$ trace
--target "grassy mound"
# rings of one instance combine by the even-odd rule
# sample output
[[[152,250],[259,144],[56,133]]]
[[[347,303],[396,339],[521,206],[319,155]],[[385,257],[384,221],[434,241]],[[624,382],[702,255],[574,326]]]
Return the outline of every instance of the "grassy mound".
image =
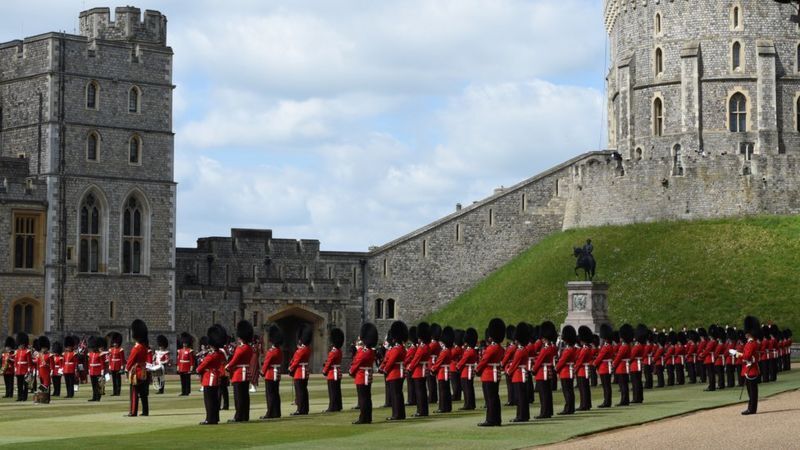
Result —
[[[714,322],[740,326],[744,315],[754,314],[764,321],[773,320],[783,327],[800,330],[800,311],[797,294],[800,265],[800,216],[750,218],[687,222],[665,222],[572,230],[552,235],[519,256],[440,310],[430,315],[427,319],[456,326],[484,326],[491,317],[498,316],[510,322],[553,320],[558,326],[566,316],[566,281],[574,280],[572,248],[591,237],[598,266],[595,280],[610,282],[609,311],[614,324],[643,322],[651,326],[700,326]]]

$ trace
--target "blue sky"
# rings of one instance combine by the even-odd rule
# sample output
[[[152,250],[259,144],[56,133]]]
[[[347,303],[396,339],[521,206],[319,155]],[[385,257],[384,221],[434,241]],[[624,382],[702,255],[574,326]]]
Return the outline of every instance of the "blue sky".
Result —
[[[514,184],[577,154],[606,145],[603,109],[606,34],[602,26],[602,0],[388,0],[186,1],[151,1],[132,5],[160,11],[168,16],[168,44],[174,49],[174,119],[178,205],[178,246],[193,246],[197,236],[228,235],[231,227],[271,228],[277,237],[320,239],[323,249],[360,251],[384,243],[451,212],[457,203],[467,204],[490,195],[495,187]],[[125,6],[117,3],[91,3],[81,0],[8,1],[0,18],[0,43],[49,31],[76,31],[79,11],[97,6]]]

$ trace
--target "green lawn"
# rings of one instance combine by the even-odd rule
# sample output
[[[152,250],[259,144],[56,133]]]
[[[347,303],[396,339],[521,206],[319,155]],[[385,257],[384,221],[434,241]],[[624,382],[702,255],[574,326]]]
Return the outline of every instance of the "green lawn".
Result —
[[[474,326],[481,332],[491,317],[498,316],[513,323],[523,320],[536,323],[548,318],[558,324],[566,317],[566,281],[574,280],[572,248],[592,237],[598,264],[596,280],[610,282],[609,303],[610,315],[615,324],[642,322],[652,326],[705,326],[713,322],[740,326],[745,314],[756,314],[762,321],[775,320],[780,326],[800,330],[800,311],[797,307],[797,286],[800,267],[800,216],[769,216],[693,222],[665,222],[624,226],[610,226],[560,232],[546,238],[492,274],[439,311],[430,315],[427,319],[454,326]]]
[[[287,417],[293,409],[290,404],[291,390],[289,383],[283,383],[284,418],[277,421],[200,427],[196,424],[204,418],[201,393],[194,392],[190,398],[176,397],[177,382],[170,381],[165,395],[151,397],[151,416],[146,418],[124,418],[128,399],[104,397],[101,403],[86,403],[89,390],[85,385],[74,400],[55,399],[51,405],[20,404],[3,398],[0,402],[0,446],[18,449],[154,448],[231,448],[277,446],[285,448],[416,448],[515,448],[555,442],[591,432],[655,420],[700,409],[711,408],[739,402],[740,388],[704,393],[700,384],[645,391],[645,405],[590,411],[573,416],[489,429],[474,426],[483,419],[483,411],[450,414],[396,423],[383,422],[389,411],[384,408],[376,408],[374,414],[375,424],[367,426],[354,426],[349,423],[357,417],[354,410],[333,414],[314,413],[302,418]],[[779,382],[761,385],[762,398],[780,392],[800,388],[800,370],[782,374]],[[315,378],[310,385],[311,412],[322,411],[328,403],[323,379]],[[252,397],[251,417],[255,418],[264,413],[263,390]],[[345,383],[343,391],[345,408],[356,403],[352,383]],[[382,383],[377,383],[373,392],[375,404],[382,405],[383,395]],[[560,410],[562,401],[561,392],[555,392],[556,411]],[[513,408],[503,408],[503,419],[513,418]],[[232,417],[234,411],[222,411],[222,421]],[[596,389],[592,394],[596,405],[601,394]],[[532,410],[534,416],[538,411],[538,399]],[[476,383],[480,403],[480,386]]]

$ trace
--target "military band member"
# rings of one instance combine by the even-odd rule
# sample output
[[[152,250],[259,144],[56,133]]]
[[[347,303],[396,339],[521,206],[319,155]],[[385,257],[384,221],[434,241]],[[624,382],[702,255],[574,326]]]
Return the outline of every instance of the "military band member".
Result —
[[[501,406],[499,392],[499,385],[502,372],[502,362],[504,350],[500,345],[504,338],[506,330],[505,324],[500,318],[495,318],[490,321],[487,331],[487,345],[483,352],[476,368],[476,372],[481,378],[486,405],[486,420],[477,426],[501,426],[502,422],[501,413]]]
[[[17,348],[14,359],[14,371],[17,381],[17,401],[22,402],[27,401],[29,385],[27,379],[32,369],[32,356],[28,347],[29,343],[29,337],[25,332],[19,332],[16,341]]]
[[[328,358],[323,366],[322,373],[326,378],[329,397],[329,403],[328,408],[322,412],[335,412],[342,411],[343,407],[342,403],[341,382],[342,370],[341,372],[342,351],[341,349],[344,343],[345,336],[342,330],[338,328],[333,328],[330,333],[331,349],[328,354]]]
[[[632,403],[643,403],[643,396],[644,389],[642,376],[644,368],[644,362],[646,358],[646,345],[649,332],[648,328],[644,324],[639,324],[635,331],[635,342],[631,349],[631,372],[630,377],[633,394]]]
[[[451,350],[454,343],[454,329],[447,325],[442,331],[440,343],[440,352],[431,370],[436,378],[437,382],[439,406],[435,413],[448,413],[452,411],[452,395],[450,389],[450,374]]]
[[[63,344],[58,341],[52,342],[52,366],[51,373],[53,390],[52,392],[52,396],[57,397],[61,397],[61,385],[63,374],[64,359],[63,354]]]
[[[643,367],[642,373],[643,377],[643,389],[653,389],[653,383],[654,355],[656,350],[656,346],[654,342],[654,336],[650,330],[647,330],[646,339],[644,346],[644,357],[642,361]]]
[[[563,410],[557,415],[569,415],[574,414],[575,409],[574,381],[576,374],[576,369],[575,364],[579,351],[575,346],[577,338],[577,332],[573,326],[567,325],[562,329],[561,338],[565,345],[561,350],[555,370],[556,375],[559,377],[565,402]]]
[[[557,355],[557,348],[555,344],[558,337],[557,331],[554,324],[549,321],[544,321],[540,327],[540,338],[542,342],[542,346],[537,356],[532,368],[540,398],[540,413],[534,418],[539,419],[544,419],[551,418],[553,414],[552,381],[556,375],[554,371],[554,361]]]
[[[611,378],[613,371],[613,361],[614,357],[613,348],[611,344],[611,339],[613,330],[608,324],[601,324],[599,335],[602,341],[599,351],[593,362],[593,364],[599,376],[603,391],[604,402],[597,407],[602,408],[611,407],[612,401]]]
[[[698,339],[696,350],[695,366],[695,371],[700,383],[704,385],[707,381],[707,371],[705,365],[705,350],[708,344],[707,333],[703,327],[697,329]]]
[[[737,332],[733,327],[726,328],[726,338],[725,345],[726,349],[724,361],[726,387],[731,388],[736,385],[736,379],[737,375],[736,370],[736,358],[735,353],[730,352],[731,349],[736,350]]]
[[[452,396],[452,402],[460,402],[462,399],[462,390],[460,377],[456,369],[456,365],[460,360],[463,353],[465,331],[461,329],[455,329],[455,337],[454,344],[450,351],[450,357],[451,361],[450,366],[450,380]]]
[[[230,397],[229,393],[230,381],[229,373],[227,371],[223,370],[220,375],[219,396],[220,394],[220,410],[229,410]],[[230,359],[235,349],[231,344],[232,337],[228,336],[226,331],[225,336],[227,340],[220,350],[225,358],[226,362]]]
[[[233,388],[235,412],[233,419],[228,420],[229,423],[241,422],[245,422],[249,421],[250,402],[249,391],[249,382],[250,378],[248,372],[253,351],[251,345],[254,335],[254,330],[252,324],[246,320],[242,320],[237,324],[236,333],[236,347],[232,356],[225,366],[225,371],[230,375],[230,379]]]
[[[757,414],[758,402],[758,387],[760,371],[758,356],[758,352],[760,347],[757,339],[761,332],[758,319],[752,316],[747,316],[744,321],[744,326],[747,342],[744,346],[743,352],[736,352],[736,356],[742,358],[742,376],[744,377],[749,399],[747,409],[741,413],[743,415]]]
[[[510,362],[504,366],[507,378],[511,380],[512,389],[514,389],[514,398],[517,399],[516,404],[516,416],[510,422],[526,422],[530,420],[530,404],[527,400],[527,380],[530,376],[528,372],[528,353],[527,344],[529,340],[529,329],[527,323],[521,322],[515,327],[513,344],[517,347]]]
[[[208,345],[209,347],[205,353],[202,360],[197,367],[197,372],[201,377],[201,384],[203,387],[204,404],[206,413],[206,419],[199,425],[215,425],[219,423],[220,400],[219,387],[222,372],[225,370],[226,358],[224,354],[221,350],[226,344],[228,339],[227,334],[223,327],[219,325],[214,325],[208,329],[207,333]]]
[[[148,388],[149,384],[148,373],[146,368],[148,349],[148,330],[146,325],[141,319],[135,319],[131,325],[131,335],[136,344],[133,347],[126,363],[125,369],[129,376],[130,388],[130,405],[128,417],[136,417],[139,413],[139,403],[141,400],[142,408],[141,416],[149,416]]]
[[[468,328],[465,332],[464,341],[465,339],[465,347],[461,358],[456,366],[456,372],[460,375],[460,379],[464,400],[464,404],[459,410],[473,410],[476,408],[474,384],[475,369],[478,361],[477,347],[478,341],[478,332],[473,328]]]
[[[527,363],[526,368],[527,372],[526,383],[526,398],[529,405],[535,403],[535,394],[534,377],[532,373],[532,368],[536,357],[541,347],[540,334],[540,327],[526,323],[528,330],[528,342],[525,347],[527,352]]]
[[[273,419],[281,417],[281,408],[280,401],[279,386],[283,362],[283,354],[281,348],[283,341],[283,336],[278,326],[272,325],[268,331],[268,340],[270,347],[266,353],[261,371],[265,381],[265,385],[267,409],[266,414],[259,419]]]
[[[577,370],[577,381],[580,398],[580,403],[577,411],[589,411],[592,407],[591,395],[590,376],[593,358],[592,344],[593,342],[593,334],[591,329],[586,326],[580,326],[578,330],[579,346],[579,351],[575,363]]]
[[[16,343],[13,337],[8,336],[4,343],[4,350],[2,354],[2,360],[0,363],[1,371],[3,375],[5,387],[5,393],[4,398],[13,398],[14,382],[14,348],[16,347]]]
[[[630,403],[629,388],[629,381],[631,362],[631,343],[634,337],[634,330],[632,326],[628,324],[624,324],[619,330],[620,344],[617,350],[613,365],[614,367],[620,392],[620,402],[615,406],[628,406]]]
[[[428,351],[429,358],[427,366],[427,373],[426,377],[428,401],[429,404],[434,404],[438,403],[438,385],[436,376],[431,369],[435,363],[441,351],[441,341],[442,327],[436,323],[432,323],[430,328],[431,332],[431,338],[428,344]]]
[[[191,374],[195,364],[195,356],[193,348],[193,339],[191,335],[183,331],[180,336],[180,340],[181,348],[177,349],[176,360],[176,370],[179,376],[181,385],[181,392],[178,396],[188,396],[191,392]]]
[[[592,351],[592,362],[598,356],[600,352],[601,342],[599,334],[593,334]],[[598,386],[599,382],[599,376],[596,367],[592,364],[590,368],[591,370],[591,374],[590,378],[592,387]]]
[[[428,345],[431,338],[430,328],[429,324],[425,322],[421,322],[417,327],[418,343],[417,348],[411,361],[408,368],[412,374],[412,378],[414,385],[417,410],[413,417],[425,417],[429,415],[429,406],[426,386],[429,369],[428,364],[430,358]]]
[[[408,339],[408,346],[406,349],[406,355],[404,361],[405,373],[405,377],[407,380],[407,406],[416,406],[415,388],[412,376],[413,372],[409,368],[416,352],[418,343],[417,329],[416,325],[409,328]]]
[[[392,415],[386,420],[404,420],[406,417],[405,406],[403,396],[403,382],[405,378],[405,371],[404,362],[406,354],[405,343],[408,339],[408,328],[403,321],[394,321],[390,327],[389,334],[389,339],[390,347],[386,354],[383,362],[382,369],[389,387],[389,396]]]
[[[100,379],[103,375],[105,365],[99,348],[99,337],[91,336],[88,341],[89,352],[88,355],[88,373],[92,389],[92,397],[87,401],[92,402],[96,402],[101,400],[101,394]]]
[[[313,336],[313,330],[310,325],[303,325],[298,331],[298,346],[289,365],[289,371],[292,376],[294,381],[297,410],[290,415],[307,415],[309,412],[308,381],[310,373],[309,367],[309,361],[311,354],[311,350],[310,346]]]
[[[53,357],[50,351],[50,340],[45,336],[39,337],[39,344],[40,350],[37,356],[35,364],[36,364],[39,381],[39,389],[34,393],[35,403],[50,403],[51,388],[52,382],[52,375]]]

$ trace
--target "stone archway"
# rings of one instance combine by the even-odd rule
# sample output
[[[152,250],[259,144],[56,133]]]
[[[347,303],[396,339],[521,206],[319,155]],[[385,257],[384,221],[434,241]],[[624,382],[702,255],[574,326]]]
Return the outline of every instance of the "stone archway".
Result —
[[[285,339],[282,348],[284,355],[284,367],[288,367],[289,362],[297,346],[297,333],[301,326],[305,324],[311,325],[314,331],[311,345],[312,351],[312,356],[310,360],[310,370],[314,373],[320,373],[327,355],[328,339],[325,331],[327,321],[324,316],[317,312],[304,307],[292,305],[284,308],[267,317],[267,322],[275,323],[281,330]]]

